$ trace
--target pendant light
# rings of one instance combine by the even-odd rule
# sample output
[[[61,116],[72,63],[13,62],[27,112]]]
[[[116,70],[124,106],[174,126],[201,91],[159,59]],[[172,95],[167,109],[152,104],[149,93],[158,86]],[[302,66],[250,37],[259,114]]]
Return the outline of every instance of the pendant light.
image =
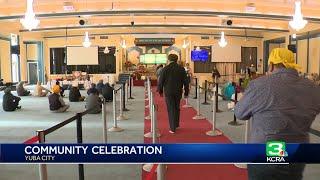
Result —
[[[30,32],[33,28],[34,29],[38,26],[40,22],[39,20],[35,18],[35,14],[33,10],[33,0],[27,0],[27,11],[26,11],[24,19],[21,19],[20,22],[24,27],[25,28],[29,30]]]
[[[224,32],[222,30],[221,35],[221,37],[219,42],[218,43],[220,47],[224,48],[227,44],[227,42],[225,38]]]
[[[292,19],[289,23],[290,27],[297,31],[298,31],[304,28],[308,22],[307,21],[303,19],[303,16],[301,12],[301,3],[300,1],[296,1],[295,4],[295,14],[293,16],[293,21]]]
[[[88,32],[85,32],[85,38],[83,43],[82,43],[84,47],[88,48],[89,47],[91,46],[91,42],[90,41]]]

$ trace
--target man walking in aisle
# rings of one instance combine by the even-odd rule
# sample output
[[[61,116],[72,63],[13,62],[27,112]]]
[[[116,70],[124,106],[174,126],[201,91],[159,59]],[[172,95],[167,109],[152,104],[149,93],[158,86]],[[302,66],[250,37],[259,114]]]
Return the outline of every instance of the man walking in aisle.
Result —
[[[187,97],[189,92],[188,82],[187,79],[187,75],[184,68],[177,64],[178,56],[174,54],[170,54],[168,57],[169,63],[170,64],[165,67],[164,67],[159,78],[158,87],[158,91],[161,97],[162,95],[163,97],[163,90],[164,90],[168,113],[169,119],[170,130],[169,132],[174,134],[176,130],[179,126],[180,112],[180,101],[182,97],[183,90],[182,90],[184,86],[184,96]]]

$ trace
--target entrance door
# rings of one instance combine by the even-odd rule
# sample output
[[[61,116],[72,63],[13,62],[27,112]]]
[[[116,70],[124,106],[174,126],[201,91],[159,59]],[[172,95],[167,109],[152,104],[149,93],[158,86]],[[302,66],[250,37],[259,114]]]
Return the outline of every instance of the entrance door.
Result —
[[[38,80],[38,64],[35,62],[28,62],[28,80],[29,84],[36,84]]]
[[[241,69],[245,70],[246,67],[250,67],[252,63],[257,70],[257,47],[241,47],[241,63],[237,63],[237,73],[240,73]]]

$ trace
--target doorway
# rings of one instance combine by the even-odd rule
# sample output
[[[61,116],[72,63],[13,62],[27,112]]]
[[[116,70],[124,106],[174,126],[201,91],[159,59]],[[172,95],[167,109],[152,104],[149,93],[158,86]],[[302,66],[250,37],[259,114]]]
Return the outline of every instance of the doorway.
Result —
[[[241,63],[237,63],[237,73],[240,73],[242,68],[242,70],[245,70],[247,68],[245,67],[249,67],[253,64],[256,70],[257,70],[257,47],[241,47]]]
[[[38,63],[36,62],[28,62],[28,80],[29,84],[32,84],[33,85],[37,83],[38,79]]]

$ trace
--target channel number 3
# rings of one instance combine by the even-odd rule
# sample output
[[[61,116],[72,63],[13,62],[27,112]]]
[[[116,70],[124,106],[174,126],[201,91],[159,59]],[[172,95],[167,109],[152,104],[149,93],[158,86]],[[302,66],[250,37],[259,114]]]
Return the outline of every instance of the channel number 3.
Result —
[[[284,142],[274,141],[272,142],[267,142],[267,147],[266,149],[267,153],[266,151],[267,156],[280,156],[281,152],[285,151],[285,144]]]

